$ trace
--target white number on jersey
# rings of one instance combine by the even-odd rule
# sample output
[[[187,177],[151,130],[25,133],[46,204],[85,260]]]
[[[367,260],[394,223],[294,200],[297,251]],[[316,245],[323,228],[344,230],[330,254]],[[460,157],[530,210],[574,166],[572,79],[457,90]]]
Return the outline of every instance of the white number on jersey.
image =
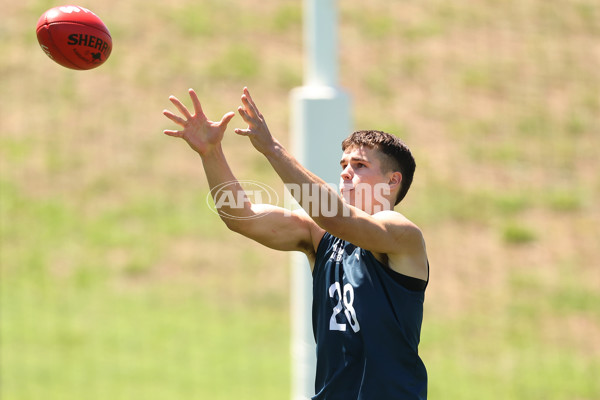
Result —
[[[346,331],[346,323],[338,323],[337,319],[337,315],[343,311],[349,324],[354,332],[359,332],[360,327],[353,304],[354,300],[354,289],[348,282],[344,287],[343,296],[339,282],[334,282],[329,288],[329,296],[335,300],[337,296],[337,303],[333,310],[330,320],[330,330],[339,331]]]

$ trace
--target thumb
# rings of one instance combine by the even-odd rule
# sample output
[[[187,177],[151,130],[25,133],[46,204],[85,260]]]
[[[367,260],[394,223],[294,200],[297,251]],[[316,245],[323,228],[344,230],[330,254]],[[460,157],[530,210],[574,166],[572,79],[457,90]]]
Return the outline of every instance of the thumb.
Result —
[[[224,115],[219,123],[219,125],[223,127],[224,128],[226,128],[228,124],[235,115],[235,113],[233,112],[229,112]]]
[[[250,129],[240,129],[238,128],[234,130],[235,133],[241,136],[250,136],[252,132]]]

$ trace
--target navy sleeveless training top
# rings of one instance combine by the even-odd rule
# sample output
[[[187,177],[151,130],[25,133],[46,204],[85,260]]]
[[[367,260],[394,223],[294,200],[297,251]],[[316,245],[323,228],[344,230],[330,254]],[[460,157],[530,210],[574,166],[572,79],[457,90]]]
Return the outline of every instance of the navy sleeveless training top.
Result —
[[[317,346],[317,365],[314,400],[400,400],[427,399],[427,372],[418,352],[423,313],[424,291],[410,291],[398,283],[384,270],[385,266],[375,259],[374,254],[326,233],[318,246],[313,274],[313,330]]]

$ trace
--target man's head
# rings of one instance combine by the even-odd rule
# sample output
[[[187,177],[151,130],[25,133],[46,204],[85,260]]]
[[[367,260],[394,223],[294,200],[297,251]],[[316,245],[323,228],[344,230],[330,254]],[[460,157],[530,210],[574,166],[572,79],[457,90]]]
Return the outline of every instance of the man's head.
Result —
[[[399,138],[387,133],[375,130],[361,130],[353,133],[342,142],[342,149],[344,153],[341,164],[344,170],[342,173],[342,181],[346,181],[350,178],[349,173],[345,171],[353,168],[350,161],[353,159],[358,160],[362,157],[368,157],[364,154],[370,155],[370,166],[374,168],[378,168],[382,178],[386,179],[392,189],[396,194],[393,200],[395,205],[399,203],[405,196],[412,182],[416,166],[415,161],[408,147]],[[351,173],[356,172],[352,169]]]

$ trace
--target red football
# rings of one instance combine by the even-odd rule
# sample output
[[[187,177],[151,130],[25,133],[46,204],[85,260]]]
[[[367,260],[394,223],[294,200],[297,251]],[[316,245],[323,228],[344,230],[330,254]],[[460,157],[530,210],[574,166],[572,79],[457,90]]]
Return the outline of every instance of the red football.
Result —
[[[38,41],[42,49],[52,60],[65,67],[78,70],[87,70],[97,67],[105,62],[112,52],[112,40],[109,30],[99,17],[91,11],[81,6],[66,5],[49,9],[41,16],[37,24],[36,30]]]

